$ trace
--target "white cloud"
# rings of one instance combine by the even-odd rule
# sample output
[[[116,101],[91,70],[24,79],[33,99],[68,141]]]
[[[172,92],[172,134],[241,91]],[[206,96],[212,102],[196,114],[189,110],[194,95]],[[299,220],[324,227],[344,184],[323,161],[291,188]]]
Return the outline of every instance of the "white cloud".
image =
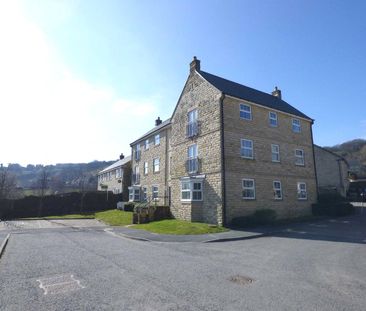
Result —
[[[155,119],[151,115],[157,111],[156,98],[138,99],[120,98],[113,89],[98,86],[79,78],[63,64],[42,30],[34,23],[25,17],[18,2],[14,1],[1,1],[0,6],[0,36],[1,40],[0,59],[0,120],[1,146],[0,163],[17,162],[22,164],[89,161],[95,159],[110,159],[118,156],[120,152],[128,152],[128,143],[135,138],[126,136],[126,130],[136,127],[135,117],[139,116],[139,122],[143,123]]]

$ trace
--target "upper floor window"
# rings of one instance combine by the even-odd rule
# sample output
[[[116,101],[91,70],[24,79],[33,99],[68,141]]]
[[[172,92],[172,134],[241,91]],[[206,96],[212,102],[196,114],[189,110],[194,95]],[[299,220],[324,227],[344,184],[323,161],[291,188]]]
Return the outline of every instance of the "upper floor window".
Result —
[[[269,112],[269,122],[270,126],[275,127],[277,127],[278,126],[278,122],[277,113],[273,112]]]
[[[304,151],[301,149],[295,149],[295,165],[303,166],[305,165],[304,156]]]
[[[140,159],[141,153],[140,144],[137,144],[135,148],[135,161],[139,161]]]
[[[148,162],[144,162],[144,174],[147,175],[148,173]]]
[[[188,116],[187,133],[187,137],[192,137],[198,135],[198,113],[197,109],[195,109],[188,112]]]
[[[160,143],[160,134],[156,134],[154,138],[154,143],[155,145],[159,145]]]
[[[123,177],[122,176],[122,168],[118,168],[117,170],[116,168],[116,174],[115,175],[116,179],[119,178]]]
[[[248,120],[252,120],[252,117],[251,106],[246,104],[240,104],[240,118]]]
[[[279,145],[273,144],[271,146],[271,150],[272,162],[280,162],[280,150]]]
[[[155,158],[154,160],[153,158],[153,170],[154,174],[155,172],[159,172],[160,170],[160,160],[159,158]]]
[[[145,142],[145,150],[148,150],[149,148],[149,139],[146,139]]]
[[[282,186],[280,181],[273,181],[273,185],[274,197],[277,201],[278,200],[282,199]]]
[[[152,186],[152,198],[153,200],[157,200],[158,198],[158,186]]]
[[[139,166],[135,166],[134,168],[133,177],[133,182],[134,184],[138,184],[140,183],[140,179]]]
[[[197,144],[195,144],[188,147],[188,154],[187,167],[187,171],[190,173],[194,173],[198,171],[198,155]]]
[[[254,179],[243,179],[242,182],[242,186],[243,190],[242,195],[243,199],[255,199],[255,183]]]
[[[305,182],[298,182],[297,185],[297,195],[299,200],[305,200],[307,199],[307,195],[306,184]]]
[[[292,119],[292,131],[296,133],[300,133],[301,131],[301,124],[299,119]]]
[[[253,159],[253,141],[251,140],[245,139],[241,139],[241,156],[244,158]]]

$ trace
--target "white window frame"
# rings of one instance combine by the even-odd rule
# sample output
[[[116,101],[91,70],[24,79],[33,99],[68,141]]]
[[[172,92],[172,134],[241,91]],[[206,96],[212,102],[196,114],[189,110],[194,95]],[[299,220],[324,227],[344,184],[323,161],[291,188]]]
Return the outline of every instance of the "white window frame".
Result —
[[[144,162],[144,175],[148,175],[148,162]]]
[[[304,151],[303,149],[295,149],[294,153],[295,155],[295,165],[300,166],[305,166],[305,162]],[[301,151],[301,156],[296,153],[299,151]]]
[[[146,139],[145,142],[145,150],[148,150],[149,148],[149,139]]]
[[[153,161],[153,173],[161,172],[160,171],[160,158],[154,158]]]
[[[155,146],[160,145],[160,134],[156,134],[154,137],[154,142]]]
[[[195,108],[187,112],[187,137],[193,137],[197,135],[198,135],[198,110],[199,109]]]
[[[292,131],[295,133],[300,133],[301,131],[301,123],[300,119],[294,118],[292,120]]]
[[[193,144],[189,146],[188,145],[187,153],[187,157],[188,161],[196,160],[197,161],[198,158],[198,148],[197,144]],[[196,161],[195,166],[193,170],[188,169],[188,173],[196,173],[198,170],[198,161],[197,163]],[[192,151],[192,154],[190,154],[190,151]],[[193,165],[192,166],[193,168]]]
[[[242,180],[242,199],[247,200],[255,200],[256,196],[255,185],[255,180],[253,179],[245,178],[243,179]],[[249,197],[245,197],[244,195],[244,191],[246,190],[252,190],[253,192],[253,196]],[[249,181],[253,183],[253,186],[250,187],[244,186],[244,181]]]
[[[141,187],[141,191],[140,195],[142,200],[142,202],[147,202],[147,187]]]
[[[192,178],[184,178],[186,179],[181,179],[181,201],[184,202],[198,202],[203,201],[203,181],[202,179]],[[199,199],[194,199],[194,193],[200,193],[201,198]],[[183,198],[183,192],[185,193],[189,193],[189,198]],[[194,185],[196,184],[200,184],[200,189],[194,189]],[[186,184],[190,185],[189,186],[187,189],[183,189],[183,183]]]
[[[282,190],[282,186],[281,181],[277,180],[275,180],[274,182],[273,180],[273,184],[274,198],[276,200],[282,200],[283,198]],[[279,191],[280,195],[281,196],[277,196],[277,191]],[[280,186],[278,187],[276,187],[276,184]]]
[[[247,120],[252,120],[252,112],[251,105],[243,103],[240,103],[239,106],[239,113],[240,119]],[[249,108],[249,111],[245,109],[248,108]],[[242,115],[243,112],[243,117]]]
[[[159,199],[159,187],[156,185],[152,185],[152,200],[154,201],[158,201]],[[156,198],[155,196],[156,194]]]
[[[297,196],[298,200],[307,200],[307,186],[305,182],[297,182]],[[304,186],[302,190],[301,187],[301,186]],[[304,197],[303,195],[304,193]]]
[[[253,140],[245,139],[241,139],[240,142],[240,154],[242,158],[249,159],[254,159],[254,145]],[[251,156],[248,156],[244,155],[244,154],[246,150],[250,150],[251,152]],[[251,147],[249,147],[245,146],[245,142],[249,142],[251,143]],[[244,142],[244,146],[243,144]]]
[[[280,162],[280,146],[277,144],[271,144],[271,158],[272,162]],[[278,158],[279,159],[274,159],[274,156],[277,156]],[[277,151],[274,151],[274,147],[277,148]]]
[[[269,114],[269,125],[272,127],[277,127],[278,125],[278,116],[276,112],[270,111]],[[273,113],[274,117],[272,115]],[[272,123],[273,122],[275,123]]]
[[[141,196],[141,190],[139,186],[132,186],[128,188],[129,190],[129,201],[132,202],[140,202]]]

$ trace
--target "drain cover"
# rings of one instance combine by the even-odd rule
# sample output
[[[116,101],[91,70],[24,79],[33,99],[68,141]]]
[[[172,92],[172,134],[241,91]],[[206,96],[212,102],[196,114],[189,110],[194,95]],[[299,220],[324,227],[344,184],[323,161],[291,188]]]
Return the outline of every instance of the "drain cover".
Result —
[[[236,275],[229,278],[230,281],[241,285],[245,285],[250,284],[254,282],[254,279],[251,278],[246,276],[238,275]]]

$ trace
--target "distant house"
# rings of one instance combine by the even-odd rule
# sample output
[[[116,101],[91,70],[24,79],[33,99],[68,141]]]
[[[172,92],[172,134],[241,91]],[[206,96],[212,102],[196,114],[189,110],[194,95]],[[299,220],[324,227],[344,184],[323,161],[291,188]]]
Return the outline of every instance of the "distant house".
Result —
[[[128,188],[130,184],[131,176],[131,156],[125,157],[124,158],[123,153],[120,157],[120,160],[107,167],[98,173],[98,186],[97,191],[111,191],[115,194],[123,193],[123,200],[128,200]]]
[[[195,57],[190,65],[189,75],[171,118],[163,122],[158,118],[153,129],[131,143],[133,179],[130,189],[130,201],[151,201],[160,205],[169,205],[174,218],[217,224],[230,223],[234,218],[248,215],[259,209],[273,208],[280,218],[295,217],[311,213],[311,204],[317,201],[316,177],[313,151],[312,128],[313,120],[283,100],[281,96],[281,91],[277,88],[270,94],[259,91],[200,70],[200,61]]]
[[[314,145],[314,149],[318,188],[319,194],[323,193],[336,192],[346,197],[349,186],[348,171],[349,173],[349,164],[346,159],[326,149],[316,145]]]

